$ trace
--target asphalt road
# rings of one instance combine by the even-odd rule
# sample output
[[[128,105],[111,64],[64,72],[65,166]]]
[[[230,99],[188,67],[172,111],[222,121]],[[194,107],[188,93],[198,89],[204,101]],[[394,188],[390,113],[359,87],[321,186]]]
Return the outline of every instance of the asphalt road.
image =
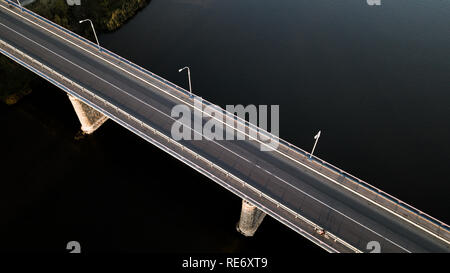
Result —
[[[362,251],[367,251],[367,244],[372,240],[380,243],[382,252],[449,252],[450,248],[448,243],[424,231],[418,227],[367,201],[355,194],[339,186],[308,168],[308,160],[300,156],[294,161],[278,151],[266,152],[260,151],[259,146],[253,141],[219,141],[200,140],[196,141],[180,141],[185,146],[286,206]],[[151,77],[147,76],[124,64],[117,63],[113,65],[109,63],[112,59],[104,53],[95,52],[95,48],[86,49],[86,45],[80,48],[8,11],[3,1],[0,5],[0,39],[10,44],[83,86],[109,102],[168,136],[171,136],[171,129],[174,119],[170,116],[172,108],[177,104],[184,103],[192,110],[189,97],[182,97],[171,87]],[[275,213],[280,222],[288,221],[283,212]],[[175,191],[177,183],[190,183],[187,181],[173,181]],[[52,30],[62,35],[62,31]],[[76,39],[68,38],[70,42]],[[104,54],[104,58],[97,57]]]

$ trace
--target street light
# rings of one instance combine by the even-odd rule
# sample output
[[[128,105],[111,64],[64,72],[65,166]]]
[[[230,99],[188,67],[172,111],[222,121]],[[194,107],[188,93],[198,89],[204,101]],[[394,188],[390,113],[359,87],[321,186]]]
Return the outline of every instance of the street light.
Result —
[[[186,67],[179,69],[179,72],[181,72],[186,69],[187,69],[188,73],[189,87],[190,93],[192,97],[192,92],[191,79],[190,72],[190,68],[186,66]]]
[[[315,141],[312,151],[310,155],[310,159],[312,158],[315,148],[319,139],[321,135],[321,131],[319,131],[314,137]]]
[[[80,24],[84,22],[89,21],[91,25],[92,29],[94,33],[95,39],[96,39],[99,50],[101,50],[101,49],[98,38],[97,37],[95,29],[93,24],[91,20],[90,19],[86,19],[84,20],[80,20],[79,22]]]
[[[23,7],[19,0],[17,0],[18,3],[21,8],[22,13],[23,11]]]

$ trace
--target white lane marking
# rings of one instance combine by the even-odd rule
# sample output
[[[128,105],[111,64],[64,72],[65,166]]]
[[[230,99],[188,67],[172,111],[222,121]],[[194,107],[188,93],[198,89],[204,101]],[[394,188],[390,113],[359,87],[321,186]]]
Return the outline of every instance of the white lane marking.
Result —
[[[294,158],[275,149],[274,151],[283,156],[301,165],[315,173],[323,177],[337,185],[368,201],[403,220],[433,236],[449,244],[449,241],[430,231],[408,219],[399,214],[368,198],[348,187],[323,174],[304,164]],[[20,17],[46,31],[51,33],[56,36],[75,46],[104,61],[115,67],[148,84],[154,87],[169,96],[172,97],[181,102],[188,105],[190,104],[164,90],[161,88],[134,74],[96,54],[59,35],[52,31],[28,19],[12,10],[8,9],[2,5],[1,6],[2,8]],[[261,144],[271,148],[267,143],[262,142],[256,138],[256,139],[249,135],[245,131],[241,133],[243,133]],[[221,122],[226,126],[231,126],[211,115],[208,116],[215,119]],[[246,127],[250,130],[254,130],[248,126]],[[190,105],[195,109],[195,106]]]

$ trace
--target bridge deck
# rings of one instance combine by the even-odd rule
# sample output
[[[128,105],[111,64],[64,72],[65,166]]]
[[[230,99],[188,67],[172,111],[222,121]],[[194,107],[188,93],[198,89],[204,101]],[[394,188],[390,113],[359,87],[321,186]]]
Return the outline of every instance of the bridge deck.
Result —
[[[17,8],[11,9],[2,1],[0,7],[0,50],[9,57],[102,112],[120,124],[196,169],[239,196],[250,201],[281,222],[331,252],[367,251],[367,242],[379,241],[382,252],[449,252],[449,231],[439,227],[397,206],[393,206],[384,198],[348,181],[345,177],[313,161],[308,160],[306,156],[283,145],[271,152],[262,152],[257,141],[213,141],[205,140],[176,142],[171,139],[171,127],[175,120],[170,115],[172,107],[181,103],[193,110],[193,99],[176,89],[173,84],[162,81],[105,51],[99,53],[96,47],[83,41],[66,31],[38,19],[27,11],[23,13]],[[320,235],[314,230],[319,227],[327,231],[327,236]],[[176,181],[181,183],[189,181]]]

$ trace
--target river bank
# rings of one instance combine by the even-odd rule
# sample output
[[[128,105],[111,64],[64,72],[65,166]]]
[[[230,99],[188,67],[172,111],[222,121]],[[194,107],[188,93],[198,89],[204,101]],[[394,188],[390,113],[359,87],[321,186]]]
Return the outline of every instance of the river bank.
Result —
[[[68,6],[66,1],[56,0],[39,0],[28,5],[27,8],[68,29],[91,39],[93,39],[93,33],[89,24],[80,24],[79,20],[86,18],[91,18],[98,32],[102,33],[114,31],[119,28],[150,2],[150,0],[114,0],[92,1],[82,1],[82,6]],[[23,97],[32,92],[32,81],[40,80],[39,77],[23,68],[2,55],[0,58],[0,74],[1,78],[0,87],[0,100],[9,105],[17,103]],[[23,79],[19,81],[16,79]]]

